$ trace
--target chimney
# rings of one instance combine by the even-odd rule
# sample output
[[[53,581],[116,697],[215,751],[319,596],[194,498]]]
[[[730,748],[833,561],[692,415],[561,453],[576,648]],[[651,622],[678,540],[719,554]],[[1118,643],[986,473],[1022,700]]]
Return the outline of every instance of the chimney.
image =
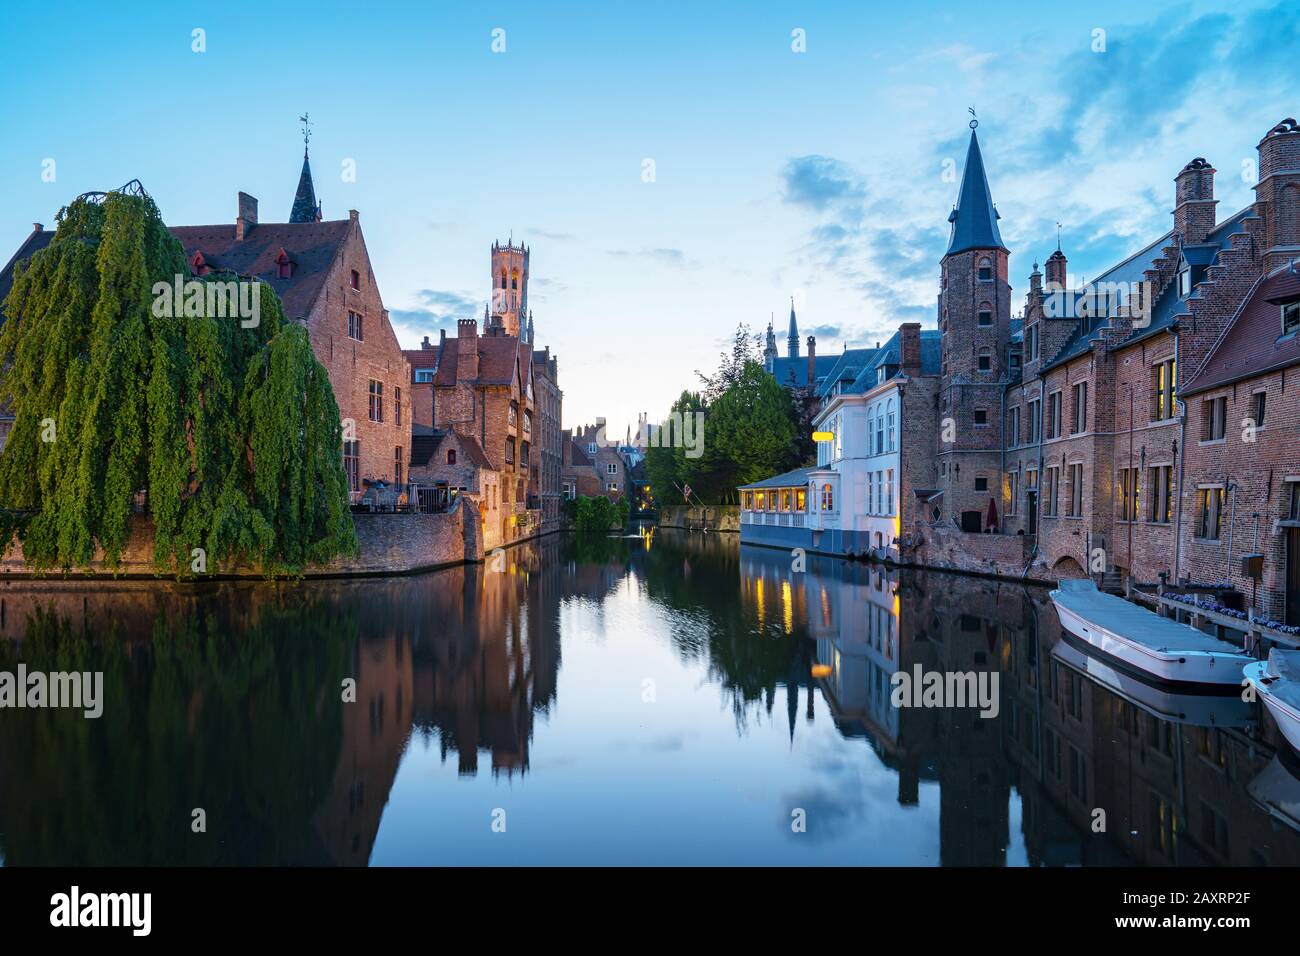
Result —
[[[237,204],[238,210],[236,222],[236,239],[241,241],[249,235],[258,222],[258,199],[244,192],[240,191],[237,198]]]
[[[33,231],[36,233],[41,233],[44,229],[43,223],[38,222],[33,222]]]
[[[1202,243],[1213,230],[1215,223],[1217,202],[1214,198],[1214,168],[1203,158],[1198,157],[1187,164],[1175,179],[1176,197],[1173,214],[1175,222],[1174,228],[1186,244]]]
[[[432,349],[432,343],[427,335],[423,337],[421,345],[421,349],[426,350]]]
[[[809,387],[815,386],[816,379],[815,368],[815,336],[809,335],[807,338],[807,383]]]
[[[1300,171],[1300,125],[1292,118],[1286,118],[1266,134],[1259,144],[1258,182],[1255,186],[1257,208],[1265,221],[1264,248],[1264,269],[1268,272],[1288,264],[1295,256],[1294,247],[1300,239]]]
[[[900,366],[902,373],[910,377],[915,377],[921,375],[921,352],[920,337],[921,327],[920,323],[905,323],[900,326]]]
[[[356,222],[359,218],[359,214],[357,210],[351,209],[349,212],[349,220]],[[319,221],[319,215],[318,218]]]
[[[1049,291],[1065,291],[1068,287],[1067,282],[1068,262],[1062,251],[1059,248],[1049,256],[1045,265],[1046,275],[1046,281]]]
[[[477,380],[479,374],[478,335],[478,328],[476,319],[459,319],[458,327],[457,381],[465,382]]]

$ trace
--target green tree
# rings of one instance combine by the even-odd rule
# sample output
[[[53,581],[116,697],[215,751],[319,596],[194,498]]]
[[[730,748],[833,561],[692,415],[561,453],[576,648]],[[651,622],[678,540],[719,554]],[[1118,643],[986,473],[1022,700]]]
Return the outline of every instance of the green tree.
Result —
[[[746,364],[736,381],[709,407],[705,431],[706,456],[712,465],[710,480],[720,487],[721,501],[734,502],[737,498],[736,487],[789,470],[799,463],[798,432],[798,414],[791,394],[757,363],[751,361]]]
[[[82,196],[62,210],[52,243],[16,270],[0,340],[0,353],[11,359],[0,375],[0,400],[12,406],[15,421],[0,458],[0,505],[8,510],[4,531],[20,535],[27,560],[37,569],[88,567],[101,547],[107,566],[116,568],[127,540],[133,502],[142,490],[154,523],[156,568],[188,573],[193,548],[204,548],[209,572],[227,561],[251,564],[268,572],[293,572],[357,548],[341,460],[341,422],[327,374],[312,353],[305,328],[284,318],[278,298],[267,284],[258,283],[259,322],[246,328],[238,318],[206,315],[208,296],[184,317],[154,314],[154,285],[190,278],[182,246],[167,230],[154,202],[136,184],[134,189]],[[209,275],[202,282],[234,280],[233,276]]]

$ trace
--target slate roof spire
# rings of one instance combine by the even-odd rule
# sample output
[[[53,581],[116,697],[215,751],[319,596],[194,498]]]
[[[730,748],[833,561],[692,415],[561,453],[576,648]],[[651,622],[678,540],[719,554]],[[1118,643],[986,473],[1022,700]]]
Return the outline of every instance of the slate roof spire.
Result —
[[[952,226],[950,241],[946,256],[967,250],[983,248],[1006,250],[996,223],[1000,216],[994,207],[973,120],[972,130],[957,204],[948,218]]]
[[[787,339],[787,353],[789,358],[793,359],[799,357],[799,336],[797,327],[795,310],[793,297],[791,297],[791,306]]]
[[[316,198],[308,154],[308,148],[310,136],[310,124],[307,113],[299,118],[303,124],[304,146],[304,159],[300,178],[290,216],[288,222],[293,223],[319,222],[322,218],[321,207]]]

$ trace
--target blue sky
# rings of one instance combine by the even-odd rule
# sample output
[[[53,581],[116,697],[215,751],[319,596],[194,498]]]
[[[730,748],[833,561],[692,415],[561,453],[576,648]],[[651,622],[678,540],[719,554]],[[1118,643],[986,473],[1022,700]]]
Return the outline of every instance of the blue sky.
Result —
[[[1269,127],[1300,109],[1300,3],[1004,3],[973,9],[966,3],[525,4],[379,3],[138,4],[132,15],[89,3],[49,3],[8,10],[0,44],[0,85],[7,108],[0,171],[0,259],[74,195],[139,178],[175,225],[233,221],[238,189],[259,197],[262,219],[287,219],[302,158],[297,115],[311,113],[313,168],[326,219],[358,208],[383,297],[405,346],[482,309],[489,292],[489,246],[510,234],[529,243],[538,341],[559,353],[566,426],[604,416],[620,427],[644,409],[657,416],[716,359],[740,321],[760,331],[774,312],[781,333],[794,295],[802,334],[816,333],[820,354],[882,339],[908,319],[933,326],[938,269],[957,183],[944,170],[964,160],[969,105],[979,111],[980,135],[1018,300],[1033,262],[1053,250],[1059,220],[1072,274],[1088,278],[1169,229],[1175,172],[1196,155],[1216,165],[1221,219],[1252,200],[1246,163]],[[206,30],[206,53],[191,51],[194,28]],[[806,53],[792,52],[794,29],[806,31]],[[505,29],[505,53],[491,51],[495,28]],[[56,181],[42,182],[43,161],[56,160]],[[345,160],[355,162],[356,182],[341,178]],[[646,159],[654,160],[654,182],[642,181]],[[1098,29],[1105,31],[1105,52],[1092,50]]]

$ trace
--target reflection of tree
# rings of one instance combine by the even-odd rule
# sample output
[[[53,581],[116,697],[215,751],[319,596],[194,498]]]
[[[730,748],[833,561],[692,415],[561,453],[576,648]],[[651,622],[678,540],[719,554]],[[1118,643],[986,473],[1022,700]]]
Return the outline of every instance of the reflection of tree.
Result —
[[[642,571],[649,598],[673,611],[683,626],[674,627],[671,637],[675,648],[683,661],[706,660],[711,678],[720,684],[731,705],[738,727],[744,728],[755,704],[760,704],[771,714],[777,685],[793,688],[808,684],[816,646],[798,632],[776,636],[746,613],[738,587],[739,557],[734,540],[715,534],[668,534],[661,528],[650,551],[631,551],[633,565]]]
[[[0,722],[0,838],[8,864],[117,865],[238,865],[324,862],[311,823],[312,811],[325,797],[341,745],[341,686],[357,631],[355,619],[309,606],[290,610],[267,610],[237,636],[219,615],[192,615],[180,621],[159,613],[150,642],[131,647],[110,627],[104,633],[84,632],[52,614],[38,611],[29,621],[23,645],[0,644],[0,665],[12,672],[20,658],[31,671],[103,671],[103,715],[93,721],[70,709],[8,710]],[[205,809],[207,833],[192,833],[192,810]]]

